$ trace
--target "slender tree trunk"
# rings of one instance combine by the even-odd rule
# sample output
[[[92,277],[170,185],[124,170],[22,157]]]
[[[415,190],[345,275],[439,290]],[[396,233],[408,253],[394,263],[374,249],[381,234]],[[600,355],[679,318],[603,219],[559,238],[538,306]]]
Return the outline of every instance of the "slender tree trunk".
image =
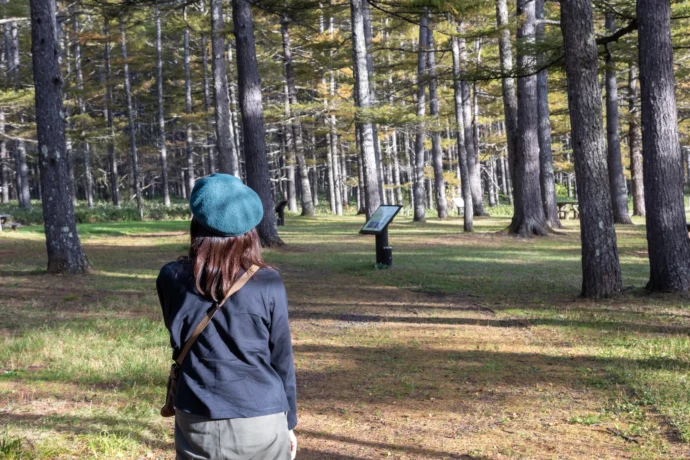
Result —
[[[139,174],[137,154],[136,137],[136,130],[132,100],[131,84],[127,52],[126,32],[123,17],[120,16],[121,45],[124,71],[124,80],[127,105],[130,146],[131,161],[132,183],[136,199],[137,206],[140,219],[143,219],[143,203],[141,185],[139,178]]]
[[[108,154],[109,176],[112,202],[116,207],[120,207],[120,198],[118,182],[118,171],[117,156],[114,143],[115,137],[115,132],[112,109],[113,102],[112,89],[112,79],[110,37],[110,19],[104,16],[105,48],[104,52],[106,89],[105,94],[105,108],[104,113],[108,130]]]
[[[395,189],[395,203],[398,205],[403,205],[403,199],[401,185],[401,178],[400,167],[399,152],[397,138],[397,131],[393,129],[392,136],[392,140],[393,170],[393,174]]]
[[[369,85],[370,101],[371,108],[376,106],[376,94],[374,70],[374,65],[372,47],[373,39],[372,35],[371,10],[368,0],[362,0],[362,5],[365,43],[366,49],[366,59]],[[384,182],[382,169],[383,163],[382,163],[379,139],[378,134],[378,127],[376,123],[371,123],[374,142],[374,147],[378,190],[380,202],[385,204],[383,185]]]
[[[80,32],[79,27],[79,15],[75,8],[79,8],[79,3],[76,3],[73,13],[74,53],[76,79],[78,94],[77,101],[80,115],[83,117],[87,116],[86,105],[82,95],[84,90],[82,66],[82,57],[81,46],[79,36]],[[93,208],[94,204],[93,189],[93,183],[90,158],[90,147],[86,138],[83,138],[83,153],[84,179],[84,188],[86,201],[89,208]],[[86,124],[84,119],[81,123],[81,130],[82,136],[86,136]]]
[[[366,185],[364,189],[365,195],[366,214],[367,220],[377,210],[381,202],[381,197],[379,193],[379,177],[376,162],[374,146],[375,141],[372,123],[367,120],[369,110],[371,106],[371,95],[369,87],[369,77],[367,67],[367,52],[365,38],[364,23],[363,0],[350,0],[352,31],[353,54],[355,71],[355,90],[357,97],[357,103],[356,122],[361,132],[361,148],[363,181]],[[364,184],[360,181],[360,186]]]
[[[515,155],[517,148],[517,131],[518,127],[517,102],[515,87],[515,79],[511,76],[507,76],[502,79],[502,90],[508,158],[508,169],[510,186],[515,184]],[[510,75],[513,71],[513,57],[508,13],[507,0],[497,0],[496,6],[497,26],[502,29],[499,38],[499,44],[500,64],[501,70],[504,75]],[[509,186],[509,196],[512,196],[512,187]]]
[[[288,186],[288,209],[292,212],[297,212],[297,193],[296,189],[295,158],[295,152],[292,141],[293,133],[290,114],[290,106],[288,86],[286,82],[284,86],[285,102],[284,101],[285,118],[285,122],[282,128],[283,129],[286,146],[286,166]]]
[[[165,207],[170,207],[170,200],[168,180],[167,155],[163,95],[163,75],[161,31],[160,12],[158,8],[154,8],[155,17],[156,39],[156,44],[157,58],[156,63],[158,110],[159,145],[161,169],[161,184]]]
[[[70,200],[65,135],[65,123],[62,96],[62,81],[58,60],[56,36],[56,9],[54,0],[31,0],[31,23],[33,70],[35,89],[36,119],[41,183],[43,215],[48,257],[48,273],[82,273],[88,271],[88,262],[82,250],[76,224],[73,207]]]
[[[583,278],[582,296],[596,298],[618,295],[622,288],[622,283],[611,204],[602,121],[601,92],[598,81],[598,64],[597,47],[593,39],[594,33],[592,6],[590,0],[561,0],[561,26],[563,34],[572,136],[572,144],[579,191],[579,203],[581,230]]]
[[[525,238],[533,235],[544,236],[548,233],[548,228],[545,218],[541,194],[539,166],[538,112],[537,81],[536,75],[532,74],[518,78],[518,139],[515,166],[515,213],[508,231]],[[527,43],[533,44],[535,40],[535,5],[533,0],[518,0],[518,14],[520,21],[517,37]],[[518,67],[531,74],[536,66],[535,57],[527,54],[526,50],[520,49],[518,53]]]
[[[441,140],[439,110],[439,104],[437,92],[437,78],[436,59],[434,50],[435,46],[433,31],[427,27],[429,50],[428,55],[429,81],[430,115],[436,119],[436,125],[434,130],[431,135],[432,141],[432,160],[434,172],[435,199],[437,209],[438,217],[443,219],[448,217],[448,207],[446,197],[446,186],[443,174],[443,152],[441,146]]]
[[[645,216],[645,204],[643,174],[642,165],[643,161],[641,147],[641,136],[638,118],[639,114],[638,102],[639,98],[638,73],[638,69],[636,64],[630,64],[629,87],[629,123],[628,138],[630,153],[630,162],[633,202],[633,215],[638,216]]]
[[[478,160],[478,153],[475,148],[473,125],[472,93],[470,83],[466,80],[461,80],[462,96],[462,106],[465,149],[467,153],[468,177],[472,194],[473,212],[475,216],[488,216],[483,206],[483,196],[481,184],[481,166]],[[464,75],[468,64],[466,41],[463,37],[459,37],[459,41],[460,63],[463,76]]]
[[[210,114],[211,110],[211,102],[208,72],[208,46],[206,34],[202,34],[201,37],[202,58],[203,76],[204,105],[206,116],[207,145],[208,153],[208,161],[209,171],[211,174],[216,172],[216,157],[213,145],[214,145],[212,136],[213,130],[214,132],[212,118]],[[201,0],[200,5],[201,12],[205,13],[205,4],[204,0]]]
[[[335,89],[336,89],[335,78],[335,72],[333,69],[333,53],[331,50],[329,61],[330,85],[329,83],[330,99],[330,123],[329,123],[331,143],[331,155],[333,179],[335,206],[335,213],[340,216],[343,212],[343,202],[345,199],[345,194],[343,194],[342,180],[341,176],[342,172],[339,164],[338,151],[337,121],[335,112],[336,108]],[[334,37],[334,21],[332,16],[329,22],[329,33],[332,41]]]
[[[538,108],[538,138],[540,154],[540,174],[541,196],[546,222],[553,230],[562,228],[558,213],[551,141],[550,113],[548,95],[548,70],[542,70],[537,76]],[[535,12],[537,21],[544,20],[544,0],[535,0]],[[536,27],[537,42],[543,42],[545,38],[545,23],[539,22]],[[541,68],[547,63],[543,52],[538,54],[538,64]]]
[[[671,38],[670,3],[651,0],[638,0],[637,5],[639,63],[640,73],[644,186],[645,195],[648,249],[650,265],[650,278],[647,288],[653,291],[663,291],[682,292],[690,289],[690,243],[686,226],[683,193],[683,172],[678,133],[673,52]]]
[[[184,60],[185,82],[185,113],[189,115],[193,114],[192,97],[191,73],[190,64],[190,49],[189,47],[190,33],[189,27],[186,27],[184,34]],[[195,182],[194,159],[194,150],[192,128],[191,122],[187,121],[185,128],[186,171],[185,177],[187,184],[187,190],[191,193]]]
[[[418,120],[416,124],[415,143],[414,153],[415,157],[414,162],[414,221],[424,222],[426,213],[425,190],[424,163],[425,150],[424,146],[425,140],[425,123],[423,119],[426,114],[426,100],[427,66],[428,40],[429,36],[428,31],[428,16],[424,14],[420,17],[417,83],[417,114]]]
[[[2,203],[9,203],[9,172],[7,167],[8,159],[7,144],[4,137],[5,133],[5,114],[3,110],[0,110],[0,186],[2,189]]]
[[[239,166],[234,160],[237,156],[234,141],[230,127],[231,122],[230,105],[228,89],[227,69],[225,55],[225,28],[222,9],[222,0],[211,0],[212,52],[212,65],[214,88],[216,143],[218,158],[218,166],[219,172],[229,174],[240,177]]]
[[[17,184],[17,191],[19,206],[24,209],[32,209],[31,202],[26,154],[26,146],[24,140],[17,140],[15,150],[15,164]],[[8,56],[8,78],[11,84],[17,89],[21,89],[20,55],[18,27],[16,22],[9,23],[10,34]],[[20,124],[24,122],[24,116],[20,113],[19,120]]]
[[[462,88],[463,84],[461,80],[462,73],[461,68],[462,59],[461,52],[461,40],[458,36],[451,37],[453,64],[454,97],[456,120],[457,124],[456,135],[459,166],[463,201],[464,201],[464,232],[473,232],[473,200],[470,184],[466,146],[464,137],[465,133],[464,125]]]
[[[626,181],[624,175],[621,156],[619,132],[618,91],[614,58],[608,44],[607,48],[606,61],[606,115],[608,154],[608,170],[614,218],[614,222],[620,224],[632,224],[629,213],[628,206]],[[606,12],[606,28],[611,33],[616,32],[615,19],[612,13]]]
[[[283,53],[286,81],[288,92],[288,101],[286,104],[286,115],[291,122],[292,126],[292,146],[299,170],[301,192],[302,216],[314,216],[314,206],[309,179],[308,170],[304,154],[304,147],[300,117],[298,113],[292,114],[292,107],[298,103],[297,98],[295,80],[292,62],[292,56],[288,26],[290,21],[285,13],[281,17],[281,29],[283,48]]]
[[[237,51],[237,61],[239,104],[242,116],[245,161],[248,186],[257,192],[262,201],[264,209],[264,216],[257,229],[264,247],[272,247],[284,244],[278,235],[275,208],[275,204],[271,190],[268,160],[265,139],[265,129],[261,90],[261,83],[256,56],[252,14],[250,5],[247,0],[232,0],[232,12]]]

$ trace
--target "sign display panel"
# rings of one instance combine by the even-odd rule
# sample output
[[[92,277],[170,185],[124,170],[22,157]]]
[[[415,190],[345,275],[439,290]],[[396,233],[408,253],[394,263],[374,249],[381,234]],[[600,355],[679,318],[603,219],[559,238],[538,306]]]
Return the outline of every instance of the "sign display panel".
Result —
[[[378,234],[385,230],[386,228],[392,221],[402,207],[397,205],[381,205],[360,230],[360,233],[365,234]]]

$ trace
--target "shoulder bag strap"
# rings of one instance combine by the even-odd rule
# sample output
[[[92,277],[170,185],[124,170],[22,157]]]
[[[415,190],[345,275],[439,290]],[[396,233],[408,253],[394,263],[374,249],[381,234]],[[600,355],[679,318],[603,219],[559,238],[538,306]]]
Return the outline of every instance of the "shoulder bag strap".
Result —
[[[177,365],[180,366],[192,346],[214,316],[217,311],[224,305],[228,298],[241,289],[245,284],[260,268],[256,265],[252,265],[233,285],[230,289],[223,301],[212,308],[194,330],[188,340],[186,341],[180,354],[176,360]]]

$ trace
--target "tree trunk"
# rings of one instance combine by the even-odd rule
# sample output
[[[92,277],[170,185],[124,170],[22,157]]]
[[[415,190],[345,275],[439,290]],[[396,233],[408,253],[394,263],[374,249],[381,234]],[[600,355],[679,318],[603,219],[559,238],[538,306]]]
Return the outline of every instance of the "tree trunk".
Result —
[[[548,233],[548,226],[546,222],[542,203],[539,166],[538,111],[537,86],[537,77],[533,72],[536,66],[535,57],[528,54],[529,50],[520,49],[518,53],[518,67],[530,75],[518,78],[518,138],[515,162],[515,213],[508,231],[525,238],[533,235],[544,236]],[[518,7],[517,11],[520,18],[520,23],[517,34],[518,38],[529,44],[534,44],[536,19],[534,0],[518,0]]]
[[[232,13],[237,52],[237,62],[239,103],[242,119],[247,185],[257,192],[262,201],[264,209],[264,216],[257,228],[261,240],[264,247],[272,247],[284,244],[278,235],[275,209],[275,204],[271,190],[270,177],[265,138],[265,126],[262,102],[261,85],[256,56],[252,14],[250,5],[247,0],[232,0]]]
[[[2,189],[2,196],[1,194],[2,203],[9,203],[9,172],[7,167],[8,159],[7,144],[4,137],[5,133],[5,114],[3,110],[0,110],[0,186]]]
[[[639,98],[638,73],[638,69],[636,64],[630,64],[629,87],[629,123],[628,138],[630,153],[630,162],[633,202],[633,215],[638,216],[645,216],[645,204],[643,174],[642,165],[643,161],[641,149],[641,136],[639,122],[638,118],[639,114],[638,102]]]
[[[285,102],[284,101],[285,118],[285,122],[282,127],[284,135],[286,147],[286,166],[288,186],[288,209],[292,212],[297,212],[297,202],[296,179],[295,166],[296,162],[295,157],[295,151],[292,140],[293,134],[292,123],[291,125],[289,92],[287,82],[284,86]]]
[[[206,116],[207,145],[208,153],[208,161],[209,171],[211,174],[216,172],[216,157],[214,153],[212,134],[213,130],[214,132],[212,118],[210,115],[211,109],[211,102],[208,72],[208,46],[206,33],[201,35],[203,78],[204,104]],[[205,13],[205,4],[204,0],[201,0],[200,5],[200,9],[202,13]]]
[[[225,28],[222,9],[222,0],[211,0],[212,53],[212,66],[214,85],[215,121],[217,156],[219,172],[229,174],[240,177],[239,166],[235,160],[237,155],[231,129],[231,120],[226,61],[225,56]]]
[[[286,117],[291,120],[292,130],[292,146],[299,171],[301,192],[302,216],[314,216],[314,206],[309,179],[308,171],[304,154],[304,147],[300,117],[298,113],[292,114],[292,107],[298,103],[297,98],[294,73],[292,62],[292,56],[288,26],[290,21],[286,14],[281,14],[281,29],[283,49],[283,55],[287,88],[288,90],[288,101],[286,104]]]
[[[369,77],[367,67],[367,52],[365,39],[363,9],[363,0],[350,0],[352,31],[353,54],[355,71],[355,87],[357,107],[355,118],[361,134],[361,148],[363,181],[366,185],[364,189],[367,220],[377,210],[381,202],[379,191],[379,177],[376,162],[374,147],[375,140],[372,123],[368,119],[368,111],[371,106],[371,95],[369,87]]]
[[[654,291],[684,292],[690,289],[690,242],[688,236],[684,206],[682,161],[679,143],[670,19],[670,3],[648,0],[637,0],[637,16],[639,25],[638,38],[641,97],[643,168],[646,209],[647,236],[650,267],[650,278],[647,288]]]
[[[582,293],[583,297],[598,298],[618,294],[622,288],[622,283],[610,197],[602,121],[601,93],[598,81],[598,64],[597,47],[593,39],[594,33],[591,2],[587,0],[561,0],[561,24],[565,50],[565,58],[572,137],[572,145],[579,191],[579,203],[582,250],[582,266],[583,272]]]
[[[80,8],[77,2],[73,11],[74,54],[76,80],[78,93],[77,102],[79,109],[79,113],[84,117],[87,115],[86,106],[82,95],[84,91],[82,65],[82,55],[79,34],[79,15],[75,8]],[[86,122],[82,118],[81,125],[81,132],[83,147],[84,183],[84,189],[86,201],[89,208],[93,208],[94,204],[93,189],[93,183],[90,160],[90,147],[88,142],[85,137],[86,135]]]
[[[438,217],[442,219],[448,217],[448,207],[446,197],[446,186],[443,174],[443,152],[441,146],[441,140],[439,110],[439,104],[437,92],[437,79],[436,58],[434,50],[435,46],[433,31],[427,27],[429,51],[428,55],[429,81],[430,115],[435,118],[436,124],[435,128],[431,135],[432,141],[432,160],[434,172],[435,198]]]
[[[398,205],[403,205],[403,199],[401,185],[400,163],[399,156],[399,152],[397,138],[397,131],[393,129],[392,136],[392,147],[393,163],[393,176],[395,188],[395,203]]]
[[[170,207],[170,200],[168,180],[167,155],[163,95],[163,79],[162,56],[161,28],[160,17],[160,12],[158,8],[154,8],[155,17],[156,43],[157,58],[156,63],[158,110],[158,127],[161,170],[161,184],[165,207]]]
[[[550,113],[548,95],[548,70],[542,70],[537,76],[538,108],[538,139],[540,154],[540,173],[541,195],[546,222],[553,230],[562,228],[558,213],[551,141]],[[544,0],[535,0],[535,13],[537,21],[544,20]],[[542,43],[545,39],[545,25],[541,22],[537,24],[536,33],[537,40]],[[540,67],[546,64],[544,53],[539,53],[538,63]]]
[[[513,71],[513,59],[507,0],[497,0],[496,8],[497,26],[502,29],[499,38],[499,48],[501,72],[505,75],[502,81],[502,91],[507,143],[509,181],[511,185],[515,185],[515,155],[517,148],[517,126],[518,122],[517,107],[517,102],[515,90],[515,80],[511,75]],[[512,196],[512,190],[509,188],[509,196]]]
[[[110,19],[104,16],[105,48],[104,52],[106,89],[105,94],[105,108],[104,113],[108,130],[108,154],[109,176],[112,202],[116,207],[120,207],[120,197],[118,183],[118,169],[116,152],[114,142],[115,136],[115,132],[112,109],[113,102],[112,87],[112,79],[110,37]]]
[[[605,78],[606,82],[606,97],[607,151],[609,180],[614,218],[614,222],[620,224],[632,224],[628,209],[627,188],[623,168],[620,148],[619,127],[618,96],[618,91],[614,58],[610,50],[609,45],[607,45]],[[614,15],[610,12],[606,12],[606,28],[611,34],[616,31]]]
[[[473,212],[475,216],[488,216],[483,206],[483,196],[481,184],[481,166],[478,160],[478,153],[475,148],[473,125],[473,116],[471,87],[469,82],[465,80],[461,80],[462,98],[462,107],[465,149],[467,153],[468,179],[472,196]],[[463,76],[466,71],[464,67],[468,65],[466,41],[463,37],[459,37],[459,42],[460,64]]]
[[[190,29],[186,26],[184,34],[184,60],[185,82],[185,113],[191,116],[193,112],[191,78],[189,41],[190,37]],[[195,182],[194,159],[194,149],[193,142],[192,125],[191,121],[187,121],[185,128],[186,165],[186,172],[185,176],[187,184],[187,189],[190,195]]]
[[[465,131],[464,127],[463,106],[462,83],[460,79],[462,75],[461,68],[462,61],[460,48],[461,40],[458,36],[451,37],[453,64],[454,97],[456,120],[457,124],[456,135],[462,194],[464,202],[464,232],[473,232],[473,199],[470,184],[466,146],[464,137]]]
[[[417,113],[418,120],[416,124],[414,159],[414,221],[424,222],[426,213],[425,190],[424,163],[425,150],[424,146],[425,140],[425,124],[423,119],[426,114],[426,93],[427,73],[428,31],[428,16],[424,14],[420,17],[417,83]]]
[[[33,68],[40,173],[43,198],[42,202],[48,259],[48,273],[82,273],[88,271],[88,262],[83,252],[77,230],[73,208],[70,200],[65,137],[65,121],[62,98],[62,81],[59,68],[56,35],[56,9],[54,0],[30,0]]]
[[[121,43],[124,72],[124,78],[128,117],[128,123],[130,143],[132,182],[133,187],[136,198],[137,206],[140,219],[143,219],[143,206],[141,186],[139,178],[136,139],[136,131],[132,101],[131,85],[128,61],[126,39],[126,34],[123,17],[120,16]]]

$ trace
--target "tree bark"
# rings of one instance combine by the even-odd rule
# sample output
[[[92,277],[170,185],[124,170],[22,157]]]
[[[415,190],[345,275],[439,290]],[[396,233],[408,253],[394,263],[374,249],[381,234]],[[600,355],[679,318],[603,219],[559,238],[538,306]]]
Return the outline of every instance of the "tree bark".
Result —
[[[2,203],[9,203],[9,172],[7,167],[8,159],[7,144],[4,137],[5,133],[5,114],[3,110],[0,110],[0,186],[2,189],[2,196],[1,194]]]
[[[483,205],[483,196],[481,182],[481,166],[478,160],[478,153],[475,148],[473,125],[472,93],[470,83],[466,80],[461,80],[462,96],[464,139],[467,154],[468,178],[472,195],[473,212],[475,216],[488,216]],[[460,64],[463,76],[467,69],[465,68],[468,64],[466,40],[462,35],[459,39]]]
[[[457,126],[456,131],[456,135],[462,194],[464,202],[464,232],[473,232],[473,201],[469,177],[467,154],[464,136],[465,131],[464,126],[463,107],[461,62],[462,62],[460,47],[460,37],[454,36],[451,39],[453,63],[454,95],[455,110]]]
[[[130,147],[132,178],[132,183],[136,199],[137,206],[140,219],[143,219],[143,203],[141,185],[139,178],[139,174],[137,154],[136,137],[136,131],[132,101],[131,84],[127,52],[126,32],[123,17],[120,16],[121,43],[124,73],[125,90],[127,105]]]
[[[203,77],[204,105],[206,116],[206,122],[208,154],[208,161],[209,171],[211,174],[216,172],[216,157],[214,153],[212,134],[213,130],[214,132],[212,118],[210,114],[211,110],[211,102],[208,72],[208,46],[206,34],[202,34],[201,37],[202,59]],[[200,0],[200,9],[202,13],[205,13],[205,4],[204,0]]]
[[[611,43],[607,46],[606,61],[606,105],[608,174],[611,192],[614,222],[620,224],[632,224],[628,209],[627,188],[622,163],[620,147],[619,128],[618,93],[615,64],[610,48]],[[616,30],[614,13],[606,12],[606,28],[611,34]]]
[[[439,104],[437,92],[437,80],[436,57],[434,50],[435,46],[434,36],[431,28],[427,28],[429,49],[428,55],[429,81],[430,115],[435,118],[436,125],[431,135],[432,141],[432,159],[434,174],[435,198],[438,217],[442,219],[448,217],[448,208],[446,196],[446,186],[443,174],[443,152],[441,146],[441,140],[439,110]]]
[[[570,117],[572,130],[572,145],[579,192],[578,196],[580,215],[583,272],[582,293],[584,297],[597,298],[615,295],[621,292],[622,283],[611,204],[602,121],[601,93],[598,81],[598,63],[597,46],[594,40],[594,32],[592,7],[590,0],[561,0],[561,25],[564,43]]]
[[[239,103],[242,119],[247,185],[257,192],[262,201],[264,209],[264,216],[257,228],[261,240],[264,247],[272,247],[284,244],[278,235],[275,208],[275,204],[271,190],[270,177],[265,138],[265,128],[261,90],[261,84],[256,56],[252,14],[250,5],[247,0],[232,0],[232,13],[237,52],[237,62]]]
[[[105,47],[104,51],[105,71],[105,108],[104,113],[108,130],[108,154],[109,176],[112,202],[116,207],[120,207],[120,198],[118,182],[118,172],[117,155],[114,144],[115,136],[115,130],[113,121],[112,104],[113,106],[112,83],[111,54],[110,41],[110,19],[104,16]]]
[[[350,0],[352,31],[353,55],[355,71],[355,86],[357,109],[355,119],[361,133],[361,140],[360,147],[362,159],[362,166],[363,180],[366,185],[364,189],[367,220],[377,210],[381,202],[379,191],[379,177],[375,159],[373,126],[369,119],[368,111],[371,106],[371,95],[369,87],[369,77],[367,67],[367,52],[365,39],[363,11],[363,0]]]
[[[542,202],[540,182],[540,155],[538,133],[538,113],[537,80],[536,74],[532,74],[518,78],[518,133],[517,148],[515,158],[515,182],[514,186],[515,200],[515,211],[509,230],[512,233],[525,238],[533,235],[544,236],[548,234],[548,226],[546,222]],[[518,7],[517,11],[520,18],[520,23],[516,37],[527,44],[534,44],[536,20],[535,13],[535,4],[533,0],[518,0]],[[517,59],[519,68],[528,73],[532,73],[536,66],[536,60],[534,56],[527,54],[529,50],[519,49]]]
[[[36,119],[38,142],[40,175],[43,198],[42,202],[48,259],[48,273],[82,273],[88,271],[88,262],[83,252],[77,230],[72,204],[70,199],[65,136],[65,116],[62,99],[62,82],[58,60],[58,47],[56,39],[56,9],[54,0],[30,0],[33,71],[35,88]]]
[[[191,71],[190,66],[190,50],[189,46],[190,34],[190,29],[186,26],[184,34],[184,60],[185,82],[185,113],[190,116],[193,113],[192,98]],[[188,120],[185,127],[186,172],[185,177],[187,184],[187,189],[190,195],[195,182],[194,159],[194,150],[192,128],[192,123]]]
[[[641,147],[641,136],[639,122],[639,109],[638,105],[639,97],[638,74],[638,69],[636,64],[630,63],[629,86],[629,119],[628,140],[630,152],[630,162],[633,202],[633,216],[645,216],[645,207],[643,173],[642,166],[643,161]]]
[[[80,6],[76,2],[73,14],[74,52],[76,80],[78,93],[77,101],[80,115],[84,118],[87,114],[86,105],[82,95],[84,90],[82,66],[82,53],[79,35],[79,15],[76,9]],[[94,204],[93,187],[93,181],[91,169],[90,152],[90,146],[86,137],[86,123],[82,118],[81,125],[81,132],[83,147],[84,187],[85,196],[88,208],[93,208]]]
[[[553,230],[562,228],[558,213],[551,141],[550,113],[548,95],[548,70],[542,70],[537,76],[538,108],[538,136],[540,155],[540,174],[541,194],[546,222]],[[537,21],[544,20],[544,0],[535,0],[535,13]],[[537,41],[545,41],[545,26],[544,22],[538,22],[536,30]],[[540,53],[538,57],[538,64],[541,68],[547,63],[544,54]]]
[[[154,8],[156,36],[156,46],[157,56],[156,63],[158,115],[159,144],[161,171],[161,184],[165,207],[170,207],[170,200],[168,178],[167,155],[163,96],[163,76],[162,51],[160,9]]]
[[[230,101],[228,91],[227,67],[225,56],[225,30],[222,7],[222,0],[211,0],[212,51],[212,68],[214,84],[215,122],[217,155],[219,172],[229,174],[240,177],[236,151],[231,129]]]
[[[650,278],[647,288],[653,291],[685,292],[690,288],[690,243],[686,226],[683,193],[683,169],[678,134],[674,68],[670,18],[670,3],[651,0],[638,0],[637,5],[639,63],[640,73],[644,187],[645,193],[648,249],[650,265]]]
[[[425,125],[424,118],[426,114],[426,95],[427,73],[428,31],[428,17],[425,13],[420,16],[419,35],[418,65],[417,78],[417,98],[416,102],[417,108],[416,112],[418,119],[416,124],[414,157],[414,221],[424,222],[426,211],[424,166],[425,147],[424,149],[425,137]]]
[[[281,29],[283,49],[283,55],[287,88],[288,90],[288,101],[286,104],[286,115],[291,122],[292,130],[292,146],[299,170],[301,193],[302,216],[314,216],[314,207],[306,162],[304,154],[304,146],[302,134],[302,129],[299,114],[292,112],[292,107],[298,103],[297,98],[294,73],[292,63],[292,56],[288,26],[290,21],[286,14],[281,14]]]
[[[504,77],[502,80],[502,91],[507,144],[509,181],[511,185],[515,184],[515,153],[517,149],[517,102],[515,90],[515,81],[513,77]],[[499,38],[500,67],[503,75],[510,75],[513,70],[513,59],[510,28],[509,27],[507,0],[497,0],[496,8],[497,26],[502,29]],[[511,189],[508,194],[512,197]]]

